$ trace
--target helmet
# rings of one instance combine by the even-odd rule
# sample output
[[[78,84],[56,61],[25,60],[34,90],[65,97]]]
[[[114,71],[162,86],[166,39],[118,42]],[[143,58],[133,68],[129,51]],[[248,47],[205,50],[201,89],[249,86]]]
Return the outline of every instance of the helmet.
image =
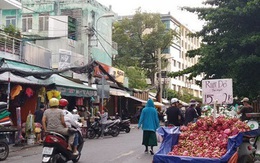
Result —
[[[73,114],[77,114],[78,113],[77,109],[73,109],[72,113],[73,111]]]
[[[171,104],[178,102],[180,101],[176,98],[172,98],[171,100]]]
[[[49,101],[49,106],[51,107],[55,106],[59,106],[59,100],[56,98],[51,98]]]
[[[68,105],[68,101],[65,99],[63,98],[59,100],[59,106],[64,107]]]

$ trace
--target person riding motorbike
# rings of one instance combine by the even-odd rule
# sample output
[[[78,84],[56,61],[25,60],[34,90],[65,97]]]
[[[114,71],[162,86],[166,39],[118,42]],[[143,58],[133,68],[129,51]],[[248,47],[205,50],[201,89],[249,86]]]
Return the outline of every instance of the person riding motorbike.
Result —
[[[64,114],[64,119],[67,126],[67,127],[71,128],[69,127],[76,127],[74,128],[79,129],[82,125],[82,124],[74,120],[74,117],[72,113],[67,110],[68,101],[65,99],[60,99],[59,102],[59,108],[62,109],[62,110]],[[77,149],[77,147],[79,143],[79,136],[77,132],[76,131],[74,140],[73,145],[73,155],[78,155],[79,153]]]
[[[59,110],[59,100],[56,98],[52,98],[49,100],[49,104],[50,108],[49,108],[44,112],[42,120],[43,128],[43,129],[45,133],[50,132],[56,132],[60,134],[69,136],[68,142],[68,146],[67,148],[68,150],[72,150],[71,145],[72,144],[74,140],[75,134],[70,133],[69,129],[66,125],[63,112],[60,108]]]

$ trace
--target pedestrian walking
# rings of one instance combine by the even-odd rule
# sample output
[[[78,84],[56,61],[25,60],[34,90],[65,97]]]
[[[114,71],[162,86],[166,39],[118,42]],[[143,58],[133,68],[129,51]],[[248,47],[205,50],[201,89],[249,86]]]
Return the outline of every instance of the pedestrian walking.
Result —
[[[101,136],[103,139],[104,134],[104,130],[107,122],[108,116],[108,111],[106,108],[102,111],[104,112],[101,114]]]
[[[180,121],[181,123],[181,112],[179,106],[179,100],[176,98],[172,98],[171,101],[171,105],[168,109],[167,107],[166,113],[168,122],[168,125],[172,125],[179,126],[181,125]]]
[[[138,125],[138,130],[141,126],[143,131],[143,136],[142,145],[146,146],[145,147],[145,153],[148,153],[148,149],[149,145],[151,147],[150,152],[152,156],[154,154],[153,147],[158,145],[157,144],[156,131],[156,130],[159,126],[159,120],[157,110],[155,109],[154,102],[150,99],[149,99],[144,109],[142,110]]]
[[[191,122],[196,122],[196,121],[199,116],[195,107],[196,105],[196,100],[192,99],[190,101],[190,106],[186,109],[185,114],[185,125],[186,125]]]

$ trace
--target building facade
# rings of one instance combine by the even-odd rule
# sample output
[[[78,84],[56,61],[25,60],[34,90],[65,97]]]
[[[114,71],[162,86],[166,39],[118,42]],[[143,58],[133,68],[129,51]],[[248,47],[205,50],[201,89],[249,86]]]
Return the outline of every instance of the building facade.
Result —
[[[40,1],[30,0],[22,0],[20,4],[24,7],[0,8],[0,23],[2,28],[11,24],[21,31],[23,36],[29,38],[26,40],[46,48],[52,50],[52,58],[53,68],[59,68],[60,56],[65,54],[70,56],[69,66],[73,66],[84,65],[90,61],[91,57],[95,60],[111,66],[112,62],[112,56],[116,54],[115,45],[112,41],[112,23],[116,16],[111,9],[104,6],[94,0],[69,0],[65,1],[47,0]]]
[[[187,51],[199,48],[200,46],[201,40],[197,38],[193,38],[188,36],[189,33],[192,33],[192,31],[182,24],[177,20],[169,13],[167,14],[163,14],[161,15],[161,19],[165,24],[167,29],[171,29],[177,32],[177,34],[174,38],[173,43],[170,47],[160,53],[167,59],[169,63],[167,67],[161,71],[171,72],[175,72],[180,71],[192,66],[193,65],[198,62],[198,57],[192,58],[187,57],[186,55]],[[188,78],[188,74],[186,74],[181,76],[173,78],[162,78],[162,83],[164,88],[168,88],[176,91],[181,93],[188,92],[196,97],[202,97],[202,92],[201,88],[197,85],[196,86],[195,80],[201,80],[202,78],[203,77],[199,76],[190,80]]]

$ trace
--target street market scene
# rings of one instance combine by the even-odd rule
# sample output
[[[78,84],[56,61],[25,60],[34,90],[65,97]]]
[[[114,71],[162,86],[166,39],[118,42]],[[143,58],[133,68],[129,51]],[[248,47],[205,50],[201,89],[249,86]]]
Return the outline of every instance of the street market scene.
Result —
[[[68,162],[79,163],[198,163],[260,163],[260,10],[260,0],[254,0],[192,0],[173,1],[169,0],[155,1],[81,0],[0,0],[0,161],[8,163],[64,163]]]

